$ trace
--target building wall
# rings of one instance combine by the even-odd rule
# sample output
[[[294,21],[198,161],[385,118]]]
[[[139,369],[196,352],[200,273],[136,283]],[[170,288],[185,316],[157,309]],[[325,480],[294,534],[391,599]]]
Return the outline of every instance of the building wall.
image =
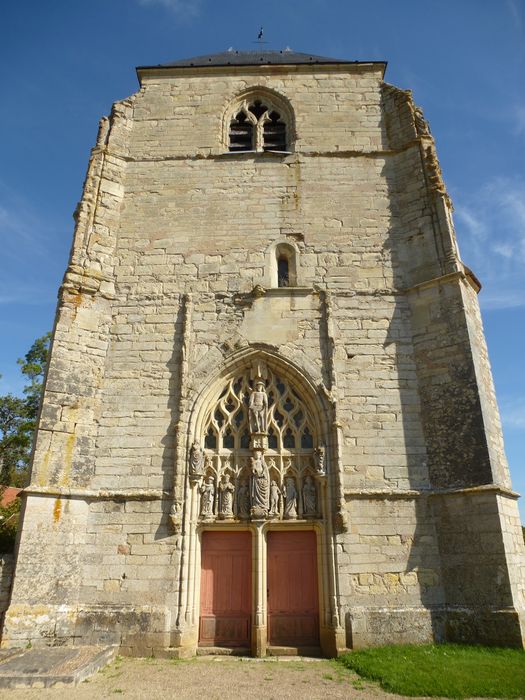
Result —
[[[119,643],[125,653],[144,653],[179,644],[185,621],[179,605],[184,585],[185,530],[174,530],[170,517],[172,503],[185,500],[186,452],[192,440],[190,417],[198,394],[219,368],[242,349],[267,350],[290,361],[330,400],[339,439],[329,437],[332,503],[342,499],[342,524],[334,525],[335,622],[349,646],[458,637],[472,639],[477,635],[452,608],[479,608],[482,589],[484,610],[506,609],[507,622],[483,640],[520,644],[518,613],[524,602],[516,568],[521,560],[512,493],[494,491],[449,497],[447,491],[493,484],[508,490],[509,480],[477,303],[457,251],[448,202],[428,127],[418,121],[410,94],[384,84],[379,66],[357,66],[194,69],[145,75],[140,92],[115,105],[110,119],[102,121],[79,208],[72,255],[61,292],[11,607],[5,625],[4,644],[48,643],[52,640]],[[292,154],[226,154],[224,114],[237,94],[251,86],[277,92],[293,105],[296,135]],[[298,290],[269,290],[271,247],[286,241],[296,249]],[[487,594],[494,577],[500,582],[497,595]],[[477,519],[486,507],[491,517]],[[267,292],[254,295],[257,284]]]

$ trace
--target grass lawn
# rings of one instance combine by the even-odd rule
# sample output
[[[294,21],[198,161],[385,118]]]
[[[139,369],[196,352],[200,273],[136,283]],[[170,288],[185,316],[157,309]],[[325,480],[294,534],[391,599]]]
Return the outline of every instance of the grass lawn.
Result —
[[[522,650],[444,644],[420,646],[388,646],[349,653],[339,657],[338,662],[367,679],[377,681],[385,691],[411,696],[438,696],[452,698],[490,697],[495,698],[525,698],[525,654]]]

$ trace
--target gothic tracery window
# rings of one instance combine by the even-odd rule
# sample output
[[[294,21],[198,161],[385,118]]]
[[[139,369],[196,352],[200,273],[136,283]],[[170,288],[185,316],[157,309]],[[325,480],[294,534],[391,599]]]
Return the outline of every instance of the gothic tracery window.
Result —
[[[323,463],[324,449],[320,444],[310,407],[289,377],[266,368],[264,376],[253,379],[253,368],[247,368],[226,381],[219,396],[210,407],[204,421],[202,438],[197,439],[192,446],[190,454],[190,476],[196,484],[200,500],[199,513],[204,521],[217,518],[224,520],[256,518],[291,520],[322,517],[321,483],[325,476]]]
[[[269,99],[259,98],[244,100],[235,111],[230,120],[228,138],[228,147],[230,152],[268,151],[285,152],[289,150],[290,128],[282,109],[273,105]]]
[[[311,451],[314,446],[314,431],[313,422],[308,410],[296,389],[284,379],[272,373],[266,384],[266,392],[268,396],[268,432],[269,448],[278,452],[290,450]],[[220,395],[218,400],[208,416],[204,433],[204,448],[241,452],[249,449],[250,434],[248,412],[248,403],[253,384],[247,372],[229,380]]]

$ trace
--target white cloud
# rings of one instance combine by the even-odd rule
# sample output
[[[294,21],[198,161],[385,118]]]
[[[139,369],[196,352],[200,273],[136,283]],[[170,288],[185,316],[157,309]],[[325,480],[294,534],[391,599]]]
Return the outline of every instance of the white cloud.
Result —
[[[500,402],[501,419],[504,426],[511,429],[525,429],[525,398],[507,398],[501,401]]]
[[[470,195],[455,194],[456,209],[455,216],[457,232],[463,260],[479,277],[484,286],[479,299],[483,308],[490,309],[520,307],[525,305],[525,180],[520,178],[498,177],[489,181],[478,191]]]
[[[195,17],[200,14],[202,4],[202,0],[138,0],[138,3],[143,6],[160,6],[182,17],[187,19]]]

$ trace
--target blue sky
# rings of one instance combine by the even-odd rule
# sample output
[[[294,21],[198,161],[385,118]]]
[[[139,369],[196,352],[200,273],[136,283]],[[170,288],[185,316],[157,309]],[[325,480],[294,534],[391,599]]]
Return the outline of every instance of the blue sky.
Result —
[[[0,176],[0,374],[0,392],[21,392],[22,382],[15,359],[24,355],[34,339],[52,327],[57,292],[67,261],[73,228],[72,213],[78,201],[99,118],[110,111],[111,103],[137,91],[134,67],[234,48],[251,50],[259,27],[264,26],[268,49],[284,48],[353,60],[388,60],[387,81],[413,91],[431,125],[448,189],[455,206],[455,221],[462,257],[484,283],[480,300],[503,422],[514,487],[525,494],[525,375],[523,364],[525,336],[525,0],[290,0],[267,0],[263,3],[213,0],[20,0],[3,4],[0,20],[0,69],[2,73]]]

